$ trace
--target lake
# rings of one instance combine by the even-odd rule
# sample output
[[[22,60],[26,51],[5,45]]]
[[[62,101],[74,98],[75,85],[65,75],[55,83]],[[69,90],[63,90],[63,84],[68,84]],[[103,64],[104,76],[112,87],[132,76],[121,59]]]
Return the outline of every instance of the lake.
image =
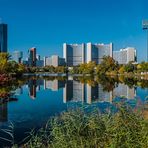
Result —
[[[135,110],[143,108],[148,110],[147,106],[148,100],[148,80],[138,80],[134,78],[108,78],[86,77],[75,77],[69,76],[71,77],[26,77],[20,80],[16,80],[16,84],[10,88],[10,86],[2,88],[0,88],[0,93],[7,91],[11,94],[10,96],[11,100],[7,101],[1,97],[0,108],[0,129],[1,127],[0,136],[0,144],[9,145],[9,142],[3,139],[2,140],[3,136],[12,139],[4,132],[1,130],[8,127],[12,123],[14,127],[14,141],[17,143],[21,143],[22,141],[28,134],[32,129],[36,130],[44,126],[51,117],[57,115],[66,110],[75,107],[85,105],[89,106],[96,105],[102,113],[109,111],[109,109],[113,107],[114,102],[123,100],[129,104]]]

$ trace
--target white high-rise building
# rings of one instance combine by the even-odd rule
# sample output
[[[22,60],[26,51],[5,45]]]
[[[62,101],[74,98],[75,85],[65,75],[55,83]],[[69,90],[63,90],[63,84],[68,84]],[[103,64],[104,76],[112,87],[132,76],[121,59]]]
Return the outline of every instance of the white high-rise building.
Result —
[[[87,43],[87,54],[86,61],[87,63],[91,61],[95,61],[97,63],[95,64],[100,64],[103,58],[103,56],[108,56],[112,57],[113,45],[112,43],[108,44],[97,44]]]
[[[126,64],[130,62],[131,61],[135,62],[136,60],[136,52],[135,48],[131,47],[128,47],[124,49],[120,49],[120,51],[113,51],[113,58],[120,64]]]
[[[63,46],[63,56],[65,59],[65,63],[66,61],[67,66],[75,66],[79,65],[83,63],[87,63],[91,61],[95,61],[98,64],[100,64],[102,60],[103,56],[110,56],[112,57],[113,44],[112,43],[108,44],[96,44],[88,43],[85,45],[84,43],[80,44],[68,44],[64,43]]]
[[[64,43],[63,46],[63,56],[65,59],[65,63],[66,61],[67,66],[76,66],[85,62],[85,46],[82,42],[82,44],[68,44]]]
[[[44,66],[48,66],[51,65],[55,67],[60,66],[66,65],[65,64],[65,59],[64,58],[60,58],[58,55],[54,55],[50,57],[44,57]]]

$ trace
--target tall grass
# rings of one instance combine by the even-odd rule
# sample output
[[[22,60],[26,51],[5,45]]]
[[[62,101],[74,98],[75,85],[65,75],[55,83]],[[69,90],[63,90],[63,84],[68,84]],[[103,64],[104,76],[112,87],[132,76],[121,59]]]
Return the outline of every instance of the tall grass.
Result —
[[[96,109],[92,111],[87,112],[82,109],[70,110],[66,112],[61,113],[61,115],[55,117],[48,123],[44,129],[40,129],[37,133],[32,135],[30,139],[23,147],[36,148],[48,148],[46,147],[55,148],[108,148],[106,147],[115,148],[148,148],[148,121],[142,117],[141,113],[135,113],[128,107],[124,105],[119,107],[119,111],[114,114],[103,114],[105,115],[100,114],[98,110]]]

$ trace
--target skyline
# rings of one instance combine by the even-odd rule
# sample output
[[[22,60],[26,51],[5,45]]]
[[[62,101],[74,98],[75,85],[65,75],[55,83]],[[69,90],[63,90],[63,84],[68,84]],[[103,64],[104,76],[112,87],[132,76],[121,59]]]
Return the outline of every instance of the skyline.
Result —
[[[100,0],[80,0],[82,1],[74,0],[69,1],[67,0],[59,1],[61,0],[46,0],[43,2],[40,0],[37,1],[33,0],[21,0],[23,1],[15,0],[10,1],[8,0],[0,0],[0,18],[2,18],[2,22],[8,24],[8,48],[11,53],[15,50],[23,51],[25,56],[27,55],[27,51],[32,47],[36,46],[38,53],[42,56],[50,56],[53,54],[57,54],[61,57],[63,52],[62,47],[62,43],[82,43],[86,42],[99,43],[108,43],[113,42],[114,46],[114,50],[118,50],[122,48],[129,47],[135,47],[137,50],[138,60],[139,62],[145,60],[146,62],[146,44],[147,40],[146,36],[146,32],[142,30],[142,20],[148,18],[148,11],[146,7],[148,4],[147,0],[137,0],[136,2],[133,0],[125,0],[124,2],[119,0],[104,0],[106,1]]]

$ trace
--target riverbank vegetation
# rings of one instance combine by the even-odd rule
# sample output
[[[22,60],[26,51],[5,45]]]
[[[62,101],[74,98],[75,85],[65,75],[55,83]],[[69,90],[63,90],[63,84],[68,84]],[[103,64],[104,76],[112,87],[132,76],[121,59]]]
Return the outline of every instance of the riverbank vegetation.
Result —
[[[25,66],[23,64],[19,64],[14,61],[12,61],[11,62],[10,57],[8,53],[0,53],[0,86],[8,85],[9,84],[13,81],[14,81],[14,77],[17,77],[22,75],[25,71]]]
[[[133,74],[137,76],[147,76],[148,68],[148,62],[142,62],[138,64],[137,63],[129,62],[129,63],[124,65],[122,64],[118,64],[113,58],[108,56],[104,56],[101,63],[100,64],[96,64],[95,62],[84,63],[77,66],[70,67],[64,66],[60,66],[56,67],[52,66],[38,67],[29,67],[27,68],[27,72],[36,73],[64,73],[71,74],[92,75],[120,75],[133,76]]]
[[[85,109],[74,109],[64,112],[59,116],[57,116],[51,119],[44,128],[40,129],[37,133],[32,131],[29,136],[25,143],[22,147],[26,148],[30,147],[34,147],[38,148],[41,147],[60,148],[58,147],[65,148],[69,147],[74,148],[80,148],[101,147],[105,148],[112,147],[122,147],[127,148],[131,147],[136,148],[144,148],[148,147],[148,120],[143,118],[142,112],[135,112],[126,104],[121,104],[117,103],[116,106],[118,110],[115,114],[109,113],[101,114],[98,108],[88,110],[87,106]]]
[[[101,63],[100,64],[96,64],[95,62],[84,63],[77,66],[70,67],[64,66],[60,66],[56,67],[52,66],[38,67],[28,67],[22,64],[16,63],[16,62],[11,60],[9,54],[7,53],[0,53],[0,75],[3,74],[18,76],[23,74],[24,73],[62,73],[77,74],[88,75],[86,74],[95,75],[122,75],[133,76],[133,74],[140,75],[142,74],[143,75],[147,74],[148,70],[148,62],[142,62],[138,64],[132,62],[128,62],[130,63],[124,65],[122,64],[119,65],[113,58],[108,56],[104,56]]]

